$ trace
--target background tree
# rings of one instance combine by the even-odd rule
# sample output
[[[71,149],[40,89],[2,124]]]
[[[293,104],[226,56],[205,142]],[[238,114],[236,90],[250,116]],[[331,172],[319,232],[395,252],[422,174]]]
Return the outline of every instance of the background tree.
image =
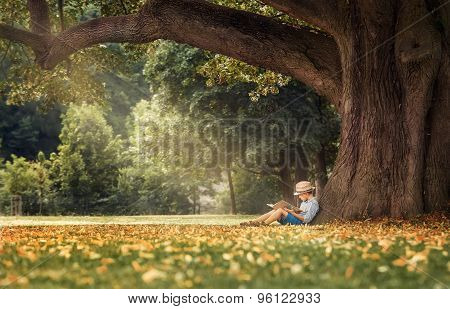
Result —
[[[128,162],[128,167],[123,169],[120,177],[122,192],[126,193],[130,188],[135,187],[128,195],[130,199],[126,204],[132,204],[147,213],[154,214],[179,214],[194,213],[199,204],[199,196],[208,192],[214,180],[206,169],[195,164],[195,160],[203,149],[195,133],[182,114],[160,101],[160,97],[156,95],[149,101],[142,100],[133,108],[130,120],[130,137],[129,148],[126,154]]]
[[[0,194],[2,206],[6,213],[10,212],[11,201],[14,196],[18,196],[22,202],[22,209],[24,214],[36,215],[37,214],[48,213],[50,209],[46,209],[47,203],[49,205],[51,180],[49,179],[45,161],[45,157],[41,153],[41,160],[31,162],[22,157],[17,157],[13,154],[11,161],[7,161],[3,170],[0,170]]]
[[[2,102],[0,105],[0,133],[2,144],[1,151],[1,155],[5,158],[9,159],[12,154],[30,159],[37,159],[37,155],[39,151],[43,151],[47,155],[55,151],[59,142],[58,136],[61,128],[60,117],[62,108],[58,106],[46,112],[39,110],[37,103],[30,102],[20,105],[6,105]]]
[[[61,143],[58,147],[58,155],[52,156],[52,173],[55,177],[55,189],[59,196],[59,202],[63,205],[66,212],[70,212],[84,214],[113,212],[112,201],[117,185],[117,178],[121,164],[122,145],[119,137],[113,135],[112,127],[107,123],[100,108],[96,106],[80,105],[82,106],[71,106],[63,119],[63,127],[60,135]]]

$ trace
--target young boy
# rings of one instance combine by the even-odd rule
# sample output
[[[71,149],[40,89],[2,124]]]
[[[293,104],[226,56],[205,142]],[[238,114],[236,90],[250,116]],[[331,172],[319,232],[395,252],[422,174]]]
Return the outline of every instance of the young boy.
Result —
[[[285,208],[276,209],[269,212],[252,221],[242,222],[240,226],[255,226],[268,225],[275,221],[277,221],[284,226],[285,224],[298,225],[305,224],[311,222],[314,217],[317,213],[319,209],[318,203],[313,194],[314,187],[311,186],[310,182],[306,181],[302,181],[296,184],[294,195],[299,197],[302,201],[298,212]]]

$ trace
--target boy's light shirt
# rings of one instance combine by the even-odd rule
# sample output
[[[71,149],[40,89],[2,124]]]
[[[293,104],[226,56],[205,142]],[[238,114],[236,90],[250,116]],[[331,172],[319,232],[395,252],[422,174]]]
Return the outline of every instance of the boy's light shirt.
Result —
[[[311,222],[317,213],[319,209],[319,206],[317,201],[315,197],[313,197],[310,199],[302,202],[300,206],[300,211],[301,211],[300,215],[304,217],[304,222],[307,223]]]

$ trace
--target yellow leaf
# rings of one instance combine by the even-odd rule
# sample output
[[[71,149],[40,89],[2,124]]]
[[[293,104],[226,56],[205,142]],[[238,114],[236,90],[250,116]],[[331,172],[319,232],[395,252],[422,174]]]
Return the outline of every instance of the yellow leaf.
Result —
[[[303,270],[303,266],[300,264],[295,264],[291,266],[291,272],[292,274],[296,274],[302,271]]]
[[[237,275],[237,279],[241,281],[249,281],[251,280],[251,276],[250,275],[245,273],[240,273],[242,274]]]
[[[380,255],[377,253],[363,253],[362,256],[363,260],[364,259],[379,260],[380,259]]]
[[[107,265],[111,264],[115,262],[114,259],[110,258],[102,258],[100,262],[101,262],[101,264]]]
[[[385,252],[387,251],[392,244],[393,242],[390,240],[386,239],[382,239],[382,240],[378,242],[379,246],[380,246],[382,247],[382,251]]]
[[[407,264],[405,260],[401,258],[399,258],[395,260],[391,263],[395,266],[402,267],[406,265]]]
[[[351,278],[354,271],[354,270],[352,266],[348,266],[345,272],[345,278],[349,279],[350,278]]]
[[[226,260],[231,260],[233,257],[234,256],[228,253],[224,253],[222,256],[223,259]]]
[[[58,255],[66,258],[67,259],[71,257],[71,255],[70,250],[64,249],[61,251],[60,251]]]
[[[411,262],[415,263],[421,261],[427,261],[428,256],[429,252],[429,250],[425,249],[424,251],[418,252],[412,256],[411,261]]]
[[[66,271],[61,269],[59,270],[46,270],[39,272],[38,276],[41,277],[46,277],[56,281],[61,279],[61,278],[66,272]]]
[[[103,273],[107,272],[108,268],[106,265],[102,265],[96,268],[96,272],[99,274],[103,274]]]
[[[9,268],[13,266],[13,262],[9,260],[3,260],[2,262],[5,266],[5,267]]]
[[[141,246],[138,244],[125,244],[120,247],[120,252],[121,250],[122,255],[127,255],[131,254],[128,252],[133,251],[137,251],[141,249]]]
[[[92,260],[101,258],[101,255],[95,252],[89,252],[88,255],[89,259],[91,259]]]
[[[90,277],[83,277],[79,279],[78,278],[77,283],[80,285],[92,285],[94,283],[94,279]]]
[[[229,270],[230,274],[236,274],[240,273],[241,268],[239,263],[235,262],[231,262],[230,265],[230,266]]]
[[[139,257],[147,259],[152,259],[154,258],[154,254],[141,251],[139,253]]]
[[[325,250],[325,254],[326,256],[330,256],[333,249],[331,245],[328,245]]]
[[[145,283],[149,283],[157,279],[164,278],[166,277],[165,273],[162,272],[156,269],[151,269],[147,271],[142,275],[142,279]]]
[[[380,273],[387,272],[389,269],[389,267],[385,265],[381,265],[383,266],[380,266],[377,268],[378,272],[382,272]]]
[[[139,272],[143,271],[143,269],[140,264],[136,261],[132,261],[131,266],[132,264],[133,269],[137,272]]]
[[[246,256],[247,260],[251,263],[255,263],[255,259],[252,253],[250,252],[248,252]]]
[[[276,258],[270,254],[269,254],[265,252],[264,251],[261,255],[261,257],[264,261],[271,262],[275,261]]]
[[[91,240],[91,243],[98,246],[102,247],[104,245],[104,241],[102,240],[95,239]]]

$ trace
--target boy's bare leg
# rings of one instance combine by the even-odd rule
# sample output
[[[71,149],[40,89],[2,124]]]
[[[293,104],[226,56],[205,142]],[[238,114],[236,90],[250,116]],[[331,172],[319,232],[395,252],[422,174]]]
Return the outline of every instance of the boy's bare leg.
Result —
[[[264,220],[265,225],[266,224],[270,224],[275,221],[276,221],[283,216],[287,216],[288,214],[288,212],[283,209],[280,208],[280,209],[275,210],[268,218]]]
[[[276,210],[273,210],[261,216],[254,220],[252,221],[262,222],[268,219],[272,214],[276,212]]]

